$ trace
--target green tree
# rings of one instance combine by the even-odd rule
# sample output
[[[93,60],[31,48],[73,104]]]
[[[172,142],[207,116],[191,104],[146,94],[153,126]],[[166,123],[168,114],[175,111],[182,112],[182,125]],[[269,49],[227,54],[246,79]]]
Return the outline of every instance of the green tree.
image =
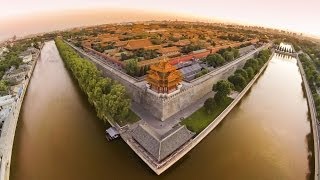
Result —
[[[132,59],[125,61],[125,69],[127,73],[128,74],[132,76],[134,76],[138,75],[139,69],[138,64],[138,60],[136,59]]]
[[[252,67],[248,67],[244,70],[246,71],[248,76],[248,80],[251,80],[254,76],[254,69],[253,71]]]
[[[123,86],[118,83],[113,81],[109,78],[104,78],[101,73],[94,64],[85,59],[81,57],[69,46],[60,39],[56,39],[55,41],[60,54],[65,63],[67,67],[72,73],[74,77],[78,82],[80,87],[88,97],[88,101],[94,106],[97,112],[97,116],[102,119],[106,122],[106,118],[109,120],[124,120],[126,116],[128,116],[131,101],[127,95]],[[1,62],[0,67],[1,69]]]
[[[256,75],[256,73],[257,73],[260,68],[259,62],[255,59],[251,59],[247,60],[244,66],[245,69],[249,67],[251,67]]]
[[[220,93],[224,96],[226,96],[230,94],[233,88],[233,86],[229,81],[225,80],[220,80],[220,82],[219,80],[213,88],[213,90]]]
[[[246,79],[240,74],[236,74],[234,75],[229,77],[228,80],[233,84],[236,91],[241,92],[243,89],[247,84]]]
[[[223,54],[223,56],[226,61],[230,61],[234,60],[234,56],[232,52],[233,51],[225,51]]]
[[[0,94],[1,96],[9,94],[8,93],[9,88],[6,81],[2,80],[0,82]]]
[[[208,114],[211,114],[213,109],[215,105],[215,100],[212,98],[208,98],[204,103],[204,107],[205,109]]]
[[[225,101],[226,103],[227,96],[226,96],[222,93],[218,91],[215,95],[214,98],[215,103],[218,105],[220,105],[224,103]]]
[[[243,77],[244,77],[246,81],[249,81],[250,80],[248,74],[246,70],[242,69],[237,69],[234,74],[239,74]]]
[[[212,66],[217,67],[221,66],[225,63],[225,59],[219,54],[215,53],[217,54],[209,54],[206,58],[206,60],[209,66]]]
[[[238,58],[240,55],[239,50],[235,48],[232,48],[233,57],[236,58]]]

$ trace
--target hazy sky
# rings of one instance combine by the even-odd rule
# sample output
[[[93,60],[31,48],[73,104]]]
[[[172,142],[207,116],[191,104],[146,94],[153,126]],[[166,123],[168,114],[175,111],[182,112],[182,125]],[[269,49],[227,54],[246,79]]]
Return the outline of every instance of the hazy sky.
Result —
[[[104,13],[106,17],[109,11],[115,12],[118,11],[122,13],[122,19],[117,19],[124,21],[136,20],[131,18],[130,13],[140,13],[142,20],[147,20],[149,16],[142,16],[143,12],[151,16],[149,12],[153,12],[158,15],[151,17],[154,19],[162,13],[168,18],[173,14],[181,16],[193,17],[193,19],[212,20],[217,19],[237,22],[254,24],[308,33],[320,36],[320,0],[226,0],[161,0],[157,1],[147,0],[51,0],[0,0],[1,4],[0,9],[0,38],[8,34],[7,29],[12,33],[15,29],[12,27],[17,27],[21,32],[22,25],[27,26],[31,20],[50,16],[53,23],[57,23],[54,28],[63,28],[58,26],[59,22],[57,19],[63,15],[70,22],[63,21],[68,25],[76,26],[77,25],[107,23],[111,21],[109,19],[104,22],[103,18],[98,21],[94,18],[91,23],[88,18],[85,23],[69,17],[71,12],[76,13],[81,16],[80,12],[84,12],[88,13],[89,8],[91,15],[94,15],[95,9],[98,8],[97,13],[102,13],[102,9],[105,8]],[[44,30],[52,30],[48,28]]]

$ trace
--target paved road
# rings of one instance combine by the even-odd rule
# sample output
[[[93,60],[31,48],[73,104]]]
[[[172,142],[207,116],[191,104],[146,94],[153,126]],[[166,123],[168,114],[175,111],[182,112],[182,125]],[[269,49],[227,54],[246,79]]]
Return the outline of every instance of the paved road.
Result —
[[[315,166],[315,178],[313,179],[319,179],[319,170],[320,172],[319,165],[319,152],[320,154],[319,148],[320,150],[319,146],[320,142],[319,141],[320,125],[318,120],[317,119],[317,114],[315,109],[315,105],[314,103],[312,94],[306,78],[305,73],[303,69],[302,65],[298,57],[298,63],[304,84],[307,96],[309,108],[311,116],[312,129],[313,133],[314,145]],[[307,56],[309,59],[310,61],[310,58],[311,57]]]

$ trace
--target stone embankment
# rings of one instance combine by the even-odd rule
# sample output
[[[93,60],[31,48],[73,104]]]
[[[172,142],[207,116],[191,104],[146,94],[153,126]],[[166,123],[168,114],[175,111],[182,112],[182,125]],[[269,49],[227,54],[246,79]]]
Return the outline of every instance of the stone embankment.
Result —
[[[134,151],[155,173],[159,175],[169,168],[186,154],[191,150],[199,143],[222,121],[235,106],[239,103],[242,98],[250,89],[266,68],[268,64],[275,54],[273,53],[265,64],[255,76],[242,91],[224,111],[211,123],[200,133],[198,135],[172,155],[170,157],[159,164],[153,160],[140,149],[139,148],[128,134],[123,134],[122,137],[124,140]]]
[[[257,53],[262,50],[270,47],[270,43],[264,45],[227,64],[212,71],[205,75],[198,78],[190,83],[184,82],[185,85],[181,91],[169,97],[161,98],[154,94],[146,90],[145,82],[140,82],[135,78],[133,78],[116,68],[116,66],[111,66],[107,61],[102,59],[98,57],[93,56],[79,48],[66,41],[64,41],[68,44],[78,52],[82,56],[93,62],[97,65],[98,69],[102,70],[104,75],[118,81],[125,86],[128,93],[134,102],[138,103],[141,106],[148,111],[153,113],[153,116],[160,120],[165,121],[172,116],[178,113],[181,109],[185,109],[193,103],[205,96],[212,91],[212,87],[217,81],[221,79],[225,79],[232,75],[236,69],[241,68],[245,64],[246,60],[252,57]]]
[[[303,82],[307,97],[309,109],[311,120],[311,124],[313,136],[314,146],[314,155],[315,161],[314,178],[315,180],[319,179],[319,135],[317,115],[314,102],[312,93],[308,84],[307,78],[306,78],[304,70],[301,62],[300,61],[299,57],[297,57],[297,60],[298,66],[300,70]]]
[[[1,158],[0,167],[0,180],[9,180],[10,174],[11,159],[12,153],[15,134],[16,129],[18,121],[20,111],[23,103],[24,97],[26,92],[32,75],[37,62],[40,57],[41,53],[41,50],[40,50],[36,56],[35,57],[31,68],[29,72],[28,73],[28,78],[25,80],[19,85],[23,87],[23,88],[19,97],[17,97],[16,101],[13,103],[12,108],[3,126],[3,130],[0,139],[0,154]],[[42,44],[41,48],[42,49],[43,45]]]

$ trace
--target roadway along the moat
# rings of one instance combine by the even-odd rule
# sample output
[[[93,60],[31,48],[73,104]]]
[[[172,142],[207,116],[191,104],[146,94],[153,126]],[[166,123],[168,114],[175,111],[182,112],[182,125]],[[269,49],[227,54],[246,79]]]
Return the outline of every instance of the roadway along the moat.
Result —
[[[299,58],[298,56],[297,59],[298,64],[301,74],[303,81],[304,86],[306,91],[308,102],[311,118],[311,122],[313,135],[314,145],[314,152],[315,162],[314,179],[319,179],[319,141],[320,125],[317,119],[317,114],[315,108],[315,106],[311,90],[310,89],[308,82],[306,78],[304,70]]]

